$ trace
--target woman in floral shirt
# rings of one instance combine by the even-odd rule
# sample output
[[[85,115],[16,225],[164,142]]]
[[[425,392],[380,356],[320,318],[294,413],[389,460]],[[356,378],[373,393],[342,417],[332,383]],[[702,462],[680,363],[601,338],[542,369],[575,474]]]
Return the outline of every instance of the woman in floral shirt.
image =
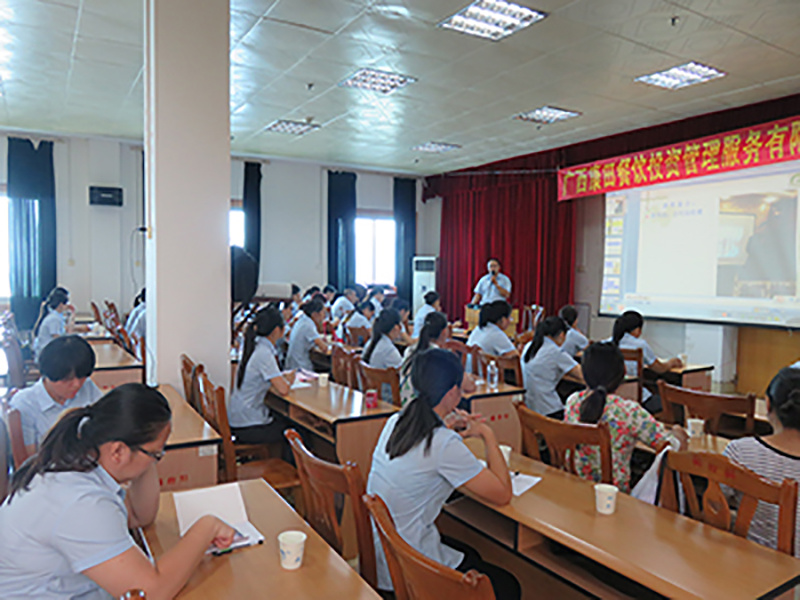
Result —
[[[673,437],[680,443],[681,449],[685,448],[688,436],[681,426],[674,426],[670,432],[635,401],[624,399],[613,394],[625,377],[625,365],[621,351],[611,342],[591,344],[583,354],[582,367],[584,378],[590,389],[575,393],[567,399],[564,421],[574,423],[608,423],[611,440],[613,481],[620,490],[628,492],[630,488],[630,461],[637,440],[654,449]],[[578,450],[575,467],[580,477],[600,482],[600,471],[599,448],[590,446],[584,446]]]

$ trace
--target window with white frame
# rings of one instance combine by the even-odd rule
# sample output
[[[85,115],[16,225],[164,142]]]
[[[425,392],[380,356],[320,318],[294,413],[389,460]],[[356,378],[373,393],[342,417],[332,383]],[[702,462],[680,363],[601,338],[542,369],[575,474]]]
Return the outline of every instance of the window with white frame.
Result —
[[[360,216],[355,219],[356,282],[366,286],[374,284],[395,286],[395,273],[396,231],[394,218],[388,217],[374,217]]]

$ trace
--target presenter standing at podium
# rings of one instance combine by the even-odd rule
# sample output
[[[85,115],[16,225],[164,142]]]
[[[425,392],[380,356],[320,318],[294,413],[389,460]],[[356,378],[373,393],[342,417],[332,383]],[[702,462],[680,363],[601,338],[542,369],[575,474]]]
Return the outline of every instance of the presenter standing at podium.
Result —
[[[474,289],[474,294],[471,304],[476,305],[482,305],[490,303],[497,300],[506,300],[510,297],[512,286],[510,278],[500,272],[501,265],[497,259],[491,257],[487,264],[488,273],[479,279]]]

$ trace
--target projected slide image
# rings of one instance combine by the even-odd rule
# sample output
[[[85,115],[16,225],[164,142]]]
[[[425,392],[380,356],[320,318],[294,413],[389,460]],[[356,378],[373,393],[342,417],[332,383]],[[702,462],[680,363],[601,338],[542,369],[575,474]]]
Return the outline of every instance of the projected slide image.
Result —
[[[621,273],[621,265],[622,261],[620,256],[615,258],[606,258],[604,268],[604,275],[612,275],[619,276]]]
[[[606,256],[617,255],[622,255],[622,238],[606,238],[605,243],[605,252]]]
[[[607,218],[606,223],[606,236],[620,236],[623,234],[624,226],[624,219],[621,217],[617,217],[613,218]]]

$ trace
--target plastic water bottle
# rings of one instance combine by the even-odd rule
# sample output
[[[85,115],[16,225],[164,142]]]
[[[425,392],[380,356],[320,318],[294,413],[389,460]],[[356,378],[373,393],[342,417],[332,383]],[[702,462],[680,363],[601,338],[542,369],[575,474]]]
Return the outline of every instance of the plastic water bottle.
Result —
[[[497,389],[499,385],[499,371],[496,363],[493,359],[487,367],[487,380],[488,386],[492,389]]]

